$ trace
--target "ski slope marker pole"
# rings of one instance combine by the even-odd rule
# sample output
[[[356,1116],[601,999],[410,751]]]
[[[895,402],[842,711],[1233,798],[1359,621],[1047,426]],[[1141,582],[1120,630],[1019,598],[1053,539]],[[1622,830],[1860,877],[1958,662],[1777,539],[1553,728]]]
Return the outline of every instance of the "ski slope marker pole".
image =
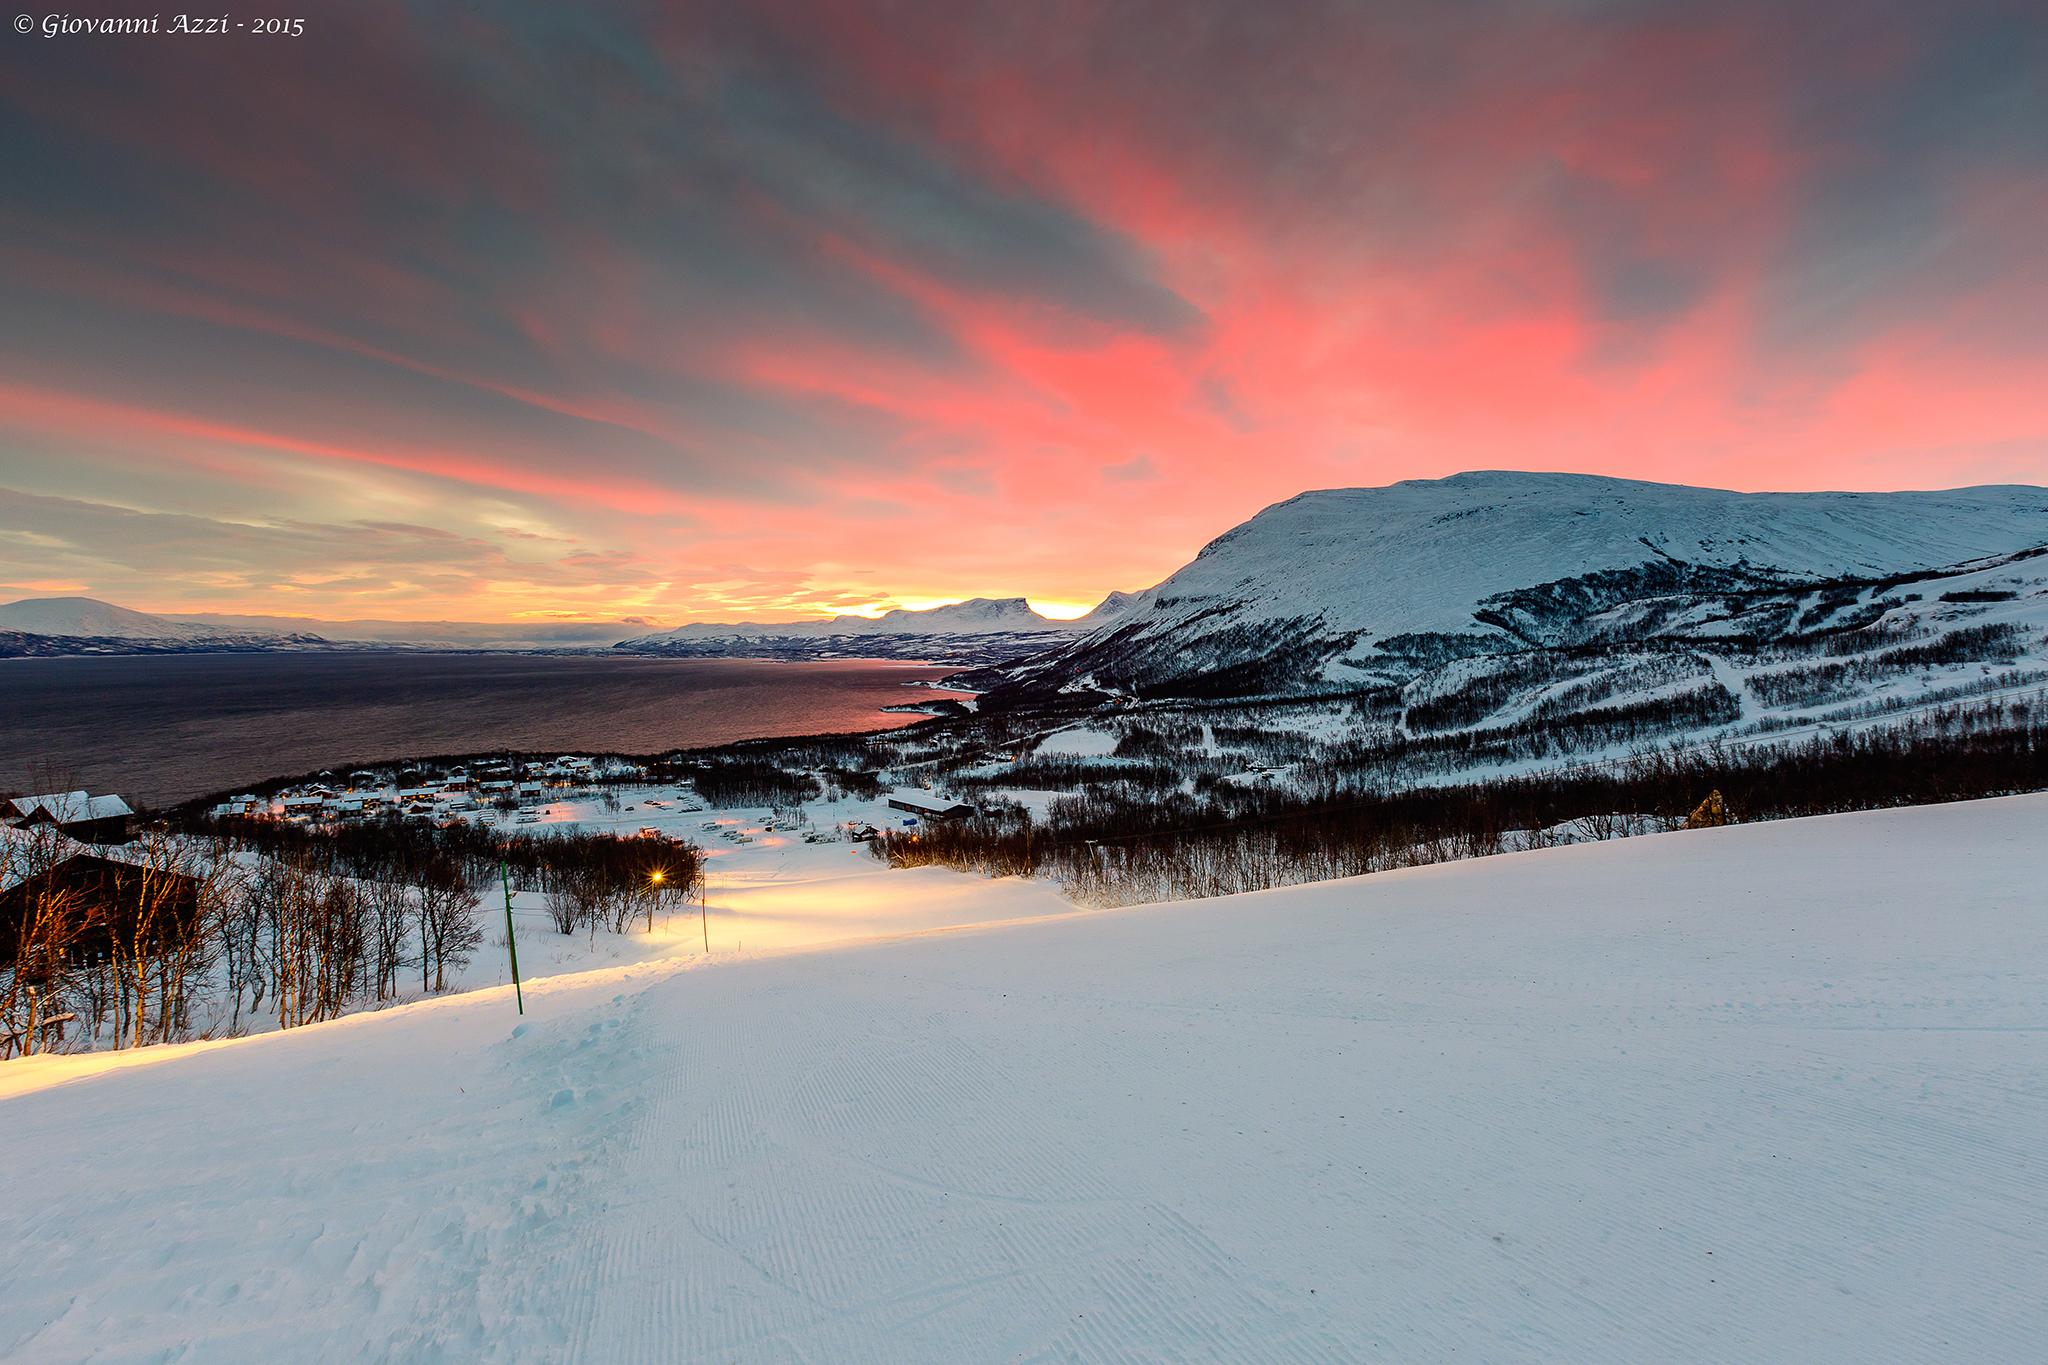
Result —
[[[509,878],[505,861],[501,857],[501,885],[504,891],[507,927],[507,942],[518,1013],[523,1015],[523,996],[517,964],[512,905],[509,887]]]

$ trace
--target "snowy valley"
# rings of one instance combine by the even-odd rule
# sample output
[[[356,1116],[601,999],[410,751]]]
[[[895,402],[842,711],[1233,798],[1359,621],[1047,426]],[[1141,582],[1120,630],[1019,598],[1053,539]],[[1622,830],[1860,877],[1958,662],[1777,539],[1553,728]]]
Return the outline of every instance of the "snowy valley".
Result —
[[[623,641],[619,653],[953,658],[971,667],[903,694],[936,714],[907,728],[624,754],[383,756],[144,814],[133,843],[87,846],[26,811],[0,838],[0,908],[17,907],[0,1109],[19,1141],[0,1185],[0,1359],[72,1361],[1133,1361],[2023,1359],[2048,1329],[2037,1285],[2048,1278],[2048,902],[2038,868],[2048,817],[2048,490],[1750,496],[1562,475],[1479,474],[1295,498],[1228,532],[1159,586],[1055,623],[1015,599],[793,625],[697,625]],[[110,908],[72,917],[82,867],[116,888]],[[93,629],[161,630],[83,605]],[[145,926],[119,897],[171,907]]]

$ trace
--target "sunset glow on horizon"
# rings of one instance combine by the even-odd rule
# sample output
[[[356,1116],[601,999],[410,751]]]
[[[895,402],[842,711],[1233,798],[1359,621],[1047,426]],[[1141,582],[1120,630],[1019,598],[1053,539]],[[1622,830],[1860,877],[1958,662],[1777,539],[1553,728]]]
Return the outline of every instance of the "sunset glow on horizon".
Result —
[[[1747,490],[2048,484],[2048,29],[2039,5],[1970,0],[1951,5],[1127,3],[907,7],[881,0],[651,7],[315,5],[301,38],[208,43],[9,35],[0,80],[7,187],[0,215],[0,598],[85,595],[144,610],[333,618],[771,620],[1018,596],[1061,618],[1160,580],[1230,526],[1300,491],[1492,469],[1564,470]]]

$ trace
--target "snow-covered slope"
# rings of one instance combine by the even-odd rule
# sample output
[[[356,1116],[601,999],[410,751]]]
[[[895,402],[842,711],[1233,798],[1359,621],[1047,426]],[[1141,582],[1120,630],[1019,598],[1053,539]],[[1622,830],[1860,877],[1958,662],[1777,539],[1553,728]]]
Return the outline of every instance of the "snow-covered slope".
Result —
[[[255,625],[233,630],[207,624],[180,621],[140,612],[95,599],[83,597],[23,599],[0,606],[0,630],[50,636],[145,640],[205,640],[275,632]]]
[[[1112,590],[1105,598],[1086,614],[1067,623],[1072,627],[1092,629],[1125,617],[1138,605],[1139,595]]]
[[[1139,691],[1206,677],[1221,694],[1293,689],[1377,677],[1400,681],[1450,656],[1581,643],[1581,623],[1632,601],[1681,597],[1694,607],[1742,594],[1780,593],[1848,580],[1884,580],[2048,545],[2048,489],[2016,485],[1936,492],[1747,494],[1570,474],[1482,472],[1375,488],[1313,491],[1272,507],[1210,543],[1193,562],[1135,600],[1123,616],[1040,664],[1011,672],[1011,680],[1060,687],[1091,679],[1110,690]],[[1674,605],[1654,623],[1660,630],[1679,609]]]
[[[2032,796],[1586,844],[1229,898],[884,939],[801,953],[619,969],[537,983],[522,1027],[503,988],[271,1035],[130,1054],[1,1064],[0,1357],[13,1362],[747,1362],[1180,1361],[2023,1361],[2048,1337],[2047,920],[2037,862],[2048,797]]]

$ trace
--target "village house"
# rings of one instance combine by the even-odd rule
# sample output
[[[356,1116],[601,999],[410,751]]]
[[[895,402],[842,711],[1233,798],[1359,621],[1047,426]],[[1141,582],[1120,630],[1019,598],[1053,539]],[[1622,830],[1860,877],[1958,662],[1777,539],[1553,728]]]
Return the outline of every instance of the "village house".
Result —
[[[935,819],[950,819],[972,817],[976,809],[971,805],[940,797],[926,791],[899,789],[891,794],[887,801],[888,807],[920,817]]]
[[[81,962],[109,952],[116,934],[127,940],[140,933],[159,940],[173,933],[188,932],[197,919],[199,881],[181,873],[150,869],[80,851],[64,856],[47,869],[31,876],[14,875],[0,885],[0,969],[17,968],[24,952],[45,960],[31,964],[39,972],[47,972],[59,962]]]
[[[54,825],[61,833],[80,842],[103,845],[127,843],[129,836],[127,821],[134,812],[123,799],[114,795],[93,797],[81,790],[67,793],[12,798],[3,804],[5,823],[22,827],[44,824]]]

